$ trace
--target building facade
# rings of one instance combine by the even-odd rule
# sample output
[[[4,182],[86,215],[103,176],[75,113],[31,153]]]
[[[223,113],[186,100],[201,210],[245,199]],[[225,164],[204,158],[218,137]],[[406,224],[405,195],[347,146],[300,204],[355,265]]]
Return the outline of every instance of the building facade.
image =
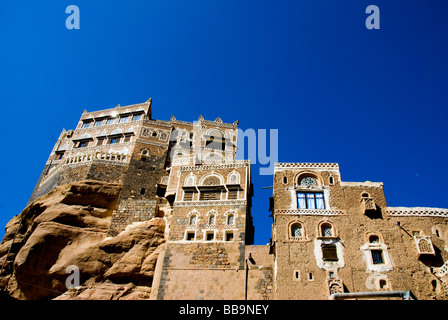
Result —
[[[270,205],[273,221],[270,245],[253,245],[254,231],[251,209],[252,186],[250,161],[236,159],[238,121],[226,124],[219,118],[213,121],[205,120],[201,115],[196,122],[179,121],[173,115],[169,121],[153,120],[150,99],[143,103],[91,112],[84,111],[75,130],[63,130],[52,151],[31,197],[30,202],[59,185],[86,179],[120,183],[123,187],[111,220],[108,235],[115,236],[132,223],[163,217],[166,221],[166,247],[157,260],[151,292],[151,299],[311,299],[350,298],[352,293],[368,293],[374,298],[381,298],[383,292],[411,292],[419,299],[446,299],[448,294],[448,209],[387,207],[382,182],[342,182],[338,163],[279,163],[275,165],[273,191]]]
[[[275,299],[326,299],[330,297],[348,298],[355,293],[370,293],[370,298],[380,298],[384,292],[399,291],[406,292],[410,291],[420,299],[447,299],[448,233],[448,209],[388,207],[383,189],[383,184],[378,182],[342,182],[338,164],[334,163],[278,163],[275,167],[273,196],[271,204],[274,219],[273,228],[273,243],[275,259]]]

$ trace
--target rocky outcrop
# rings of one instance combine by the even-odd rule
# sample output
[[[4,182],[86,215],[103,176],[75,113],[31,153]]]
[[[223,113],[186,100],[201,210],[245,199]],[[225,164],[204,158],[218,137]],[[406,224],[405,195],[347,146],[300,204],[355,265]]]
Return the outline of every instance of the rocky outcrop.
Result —
[[[145,299],[149,298],[157,257],[164,247],[165,222],[163,218],[155,218],[148,221],[136,223],[129,226],[115,237],[107,237],[113,210],[116,206],[122,185],[90,180],[86,180],[58,187],[33,202],[7,224],[5,235],[0,245],[0,265],[2,269],[0,276],[0,285],[11,296],[17,299]],[[67,280],[70,275],[70,267],[79,270],[79,287],[67,289]]]

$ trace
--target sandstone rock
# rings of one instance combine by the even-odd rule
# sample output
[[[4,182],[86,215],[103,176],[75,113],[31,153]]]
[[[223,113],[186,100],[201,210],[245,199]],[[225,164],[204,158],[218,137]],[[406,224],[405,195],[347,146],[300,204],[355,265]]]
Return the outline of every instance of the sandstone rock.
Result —
[[[10,296],[19,299],[143,299],[149,298],[154,270],[158,255],[164,248],[165,221],[162,217],[131,225],[115,237],[107,238],[107,232],[110,225],[111,217],[120,193],[122,185],[88,180],[62,186],[37,199],[7,224],[5,236],[0,246],[0,264],[5,266],[0,278],[0,285],[6,286]],[[80,272],[80,288],[67,290],[65,283],[69,274],[66,273],[67,267],[73,265],[78,267]]]

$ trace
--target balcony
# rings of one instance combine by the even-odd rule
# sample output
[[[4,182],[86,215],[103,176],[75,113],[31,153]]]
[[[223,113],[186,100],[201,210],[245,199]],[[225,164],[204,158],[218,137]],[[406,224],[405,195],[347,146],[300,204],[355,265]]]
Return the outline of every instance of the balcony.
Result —
[[[416,245],[419,257],[422,255],[435,255],[435,251],[430,237],[428,236],[414,236],[414,238]]]
[[[371,197],[363,197],[361,200],[361,209],[363,213],[364,213],[377,210],[376,209],[376,205],[374,199]]]

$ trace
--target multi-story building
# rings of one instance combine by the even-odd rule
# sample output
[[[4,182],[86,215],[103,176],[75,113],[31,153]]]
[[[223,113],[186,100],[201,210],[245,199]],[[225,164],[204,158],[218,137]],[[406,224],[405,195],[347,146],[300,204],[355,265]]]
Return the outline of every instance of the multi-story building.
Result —
[[[405,294],[410,291],[420,299],[441,298],[447,296],[448,240],[448,209],[387,207],[383,186],[381,182],[342,182],[338,164],[334,163],[278,163],[275,167],[273,196],[271,204],[274,219],[273,228],[273,243],[275,259],[275,289],[274,299],[327,299],[333,294],[332,298],[368,297],[373,298],[386,297],[392,293],[396,296]]]
[[[271,244],[267,245],[252,245],[254,233],[251,211],[252,184],[250,162],[236,159],[238,121],[226,124],[219,118],[209,121],[200,116],[197,122],[178,121],[173,115],[169,121],[154,120],[151,116],[151,99],[143,103],[92,112],[84,111],[76,129],[62,132],[52,151],[29,202],[60,185],[85,179],[122,183],[122,190],[111,220],[109,236],[117,235],[132,223],[162,216],[166,221],[166,246],[157,261],[151,293],[152,299],[307,299],[352,298],[354,294],[367,297],[405,296],[409,291],[420,299],[446,299],[448,294],[448,209],[387,207],[382,182],[342,182],[338,163],[279,163],[275,165],[273,191],[270,204],[273,220]]]

